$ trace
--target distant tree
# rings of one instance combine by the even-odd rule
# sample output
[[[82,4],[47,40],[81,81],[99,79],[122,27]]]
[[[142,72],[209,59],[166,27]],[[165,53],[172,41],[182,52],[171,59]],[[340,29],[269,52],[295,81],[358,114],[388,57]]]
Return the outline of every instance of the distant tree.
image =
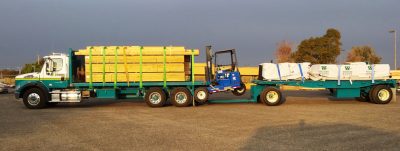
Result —
[[[321,37],[312,37],[301,42],[297,49],[297,51],[291,54],[291,58],[296,62],[310,62],[314,64],[336,63],[336,59],[338,55],[340,55],[340,49],[341,44],[340,40],[341,36],[340,32],[335,29],[331,28],[326,31],[326,34]]]
[[[382,58],[376,54],[374,48],[370,46],[364,45],[362,46],[353,46],[347,56],[347,60],[345,61],[352,62],[367,62],[375,64],[380,63]]]
[[[278,63],[285,62],[291,62],[291,58],[290,57],[292,50],[292,46],[294,45],[290,42],[285,40],[282,41],[277,44],[277,47],[275,53],[276,58]]]
[[[28,64],[25,64],[21,70],[21,73],[30,73],[36,71],[36,72],[40,72],[41,69],[44,63],[44,59],[43,58],[39,60],[39,62],[36,61],[36,62]]]
[[[4,70],[0,70],[0,75],[4,77],[0,77],[0,78],[14,76],[18,74],[19,72],[17,70],[3,69]]]

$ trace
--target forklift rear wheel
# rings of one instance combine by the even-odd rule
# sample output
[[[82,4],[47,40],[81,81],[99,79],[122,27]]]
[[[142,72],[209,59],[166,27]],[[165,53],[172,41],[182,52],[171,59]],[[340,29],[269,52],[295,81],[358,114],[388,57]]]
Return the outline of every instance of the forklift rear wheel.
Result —
[[[280,105],[283,101],[281,91],[273,87],[267,87],[261,92],[260,97],[260,101],[265,104],[269,106],[275,106]]]
[[[176,106],[177,107],[184,107],[189,106],[192,102],[192,96],[190,92],[187,88],[181,87],[177,87],[179,88],[174,88],[171,92],[171,100],[172,104]]]
[[[369,95],[371,102],[378,104],[388,104],[392,100],[393,94],[391,90],[388,86],[384,85],[376,85],[378,86],[374,86],[370,92],[370,95]]]
[[[155,87],[151,87],[153,88],[148,89],[145,94],[145,102],[146,102],[148,106],[153,107],[160,107],[164,106],[165,103],[167,98],[165,93],[164,92],[162,88]]]
[[[195,98],[195,101],[199,103],[206,103],[208,101],[209,93],[206,87],[200,87],[196,89],[195,90],[194,94]]]
[[[241,96],[241,95],[245,94],[246,90],[246,87],[244,83],[241,83],[241,87],[239,88],[234,89],[232,92],[233,94],[237,96]]]

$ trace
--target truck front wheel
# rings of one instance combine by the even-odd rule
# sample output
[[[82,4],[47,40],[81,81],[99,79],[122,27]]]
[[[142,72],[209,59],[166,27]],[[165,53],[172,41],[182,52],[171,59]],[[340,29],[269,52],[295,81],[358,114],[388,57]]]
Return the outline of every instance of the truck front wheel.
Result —
[[[260,101],[264,104],[268,105],[269,106],[276,106],[281,104],[282,103],[283,103],[282,95],[280,91],[280,90],[277,89],[273,87],[267,87],[261,92],[260,97]]]
[[[371,101],[377,104],[387,104],[392,100],[393,94],[391,90],[388,86],[384,85],[376,85],[378,86],[374,86],[372,90],[370,92],[370,96],[369,96]]]
[[[162,88],[153,87],[153,88],[148,89],[145,94],[145,101],[148,106],[153,107],[160,107],[164,106],[165,103],[167,99],[166,95],[163,90]]]
[[[40,109],[45,107],[48,100],[45,96],[42,90],[41,90],[37,88],[32,88],[25,91],[25,93],[23,95],[23,102],[26,107],[30,109]]]
[[[179,87],[178,88],[174,88],[171,92],[171,100],[172,104],[176,106],[177,107],[184,107],[189,106],[192,102],[192,96],[190,92],[187,88]]]

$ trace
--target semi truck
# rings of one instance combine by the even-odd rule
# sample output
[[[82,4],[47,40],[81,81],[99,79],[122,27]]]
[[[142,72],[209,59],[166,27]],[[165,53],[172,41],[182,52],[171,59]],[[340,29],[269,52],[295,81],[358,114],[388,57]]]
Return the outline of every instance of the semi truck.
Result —
[[[149,107],[162,107],[169,99],[176,107],[184,107],[198,103],[219,103],[250,102],[255,103],[260,102],[269,106],[276,106],[285,102],[284,96],[279,88],[283,85],[298,86],[312,88],[324,88],[330,90],[332,95],[337,98],[356,98],[363,101],[367,101],[378,104],[386,104],[395,99],[396,87],[396,80],[391,79],[379,80],[328,80],[322,81],[304,80],[264,80],[261,78],[254,80],[250,90],[250,98],[244,99],[214,100],[209,100],[209,95],[215,93],[231,91],[236,96],[242,95],[246,92],[246,88],[240,77],[235,49],[212,52],[211,46],[206,46],[206,54],[205,81],[196,81],[194,78],[194,56],[190,56],[190,80],[184,81],[167,81],[149,82],[145,81],[117,82],[83,82],[75,80],[78,74],[76,69],[79,67],[79,59],[75,54],[76,50],[70,49],[68,54],[55,53],[44,57],[45,63],[41,71],[37,73],[33,73],[23,74],[16,77],[16,86],[15,97],[22,100],[25,106],[30,109],[39,109],[44,107],[62,102],[80,102],[85,99],[93,98],[108,99],[120,99],[143,98]],[[217,60],[221,54],[226,54],[230,55],[229,64],[219,64]],[[261,77],[261,68],[260,66],[259,77]]]

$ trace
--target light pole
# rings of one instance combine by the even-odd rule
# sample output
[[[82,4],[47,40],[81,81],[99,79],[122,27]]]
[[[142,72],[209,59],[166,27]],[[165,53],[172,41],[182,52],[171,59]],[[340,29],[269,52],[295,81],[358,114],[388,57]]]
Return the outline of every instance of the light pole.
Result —
[[[390,30],[389,33],[393,33],[394,35],[394,70],[397,70],[397,64],[396,60],[397,56],[396,58],[396,53],[397,49],[396,51],[397,47],[396,45],[397,41],[396,30]]]

